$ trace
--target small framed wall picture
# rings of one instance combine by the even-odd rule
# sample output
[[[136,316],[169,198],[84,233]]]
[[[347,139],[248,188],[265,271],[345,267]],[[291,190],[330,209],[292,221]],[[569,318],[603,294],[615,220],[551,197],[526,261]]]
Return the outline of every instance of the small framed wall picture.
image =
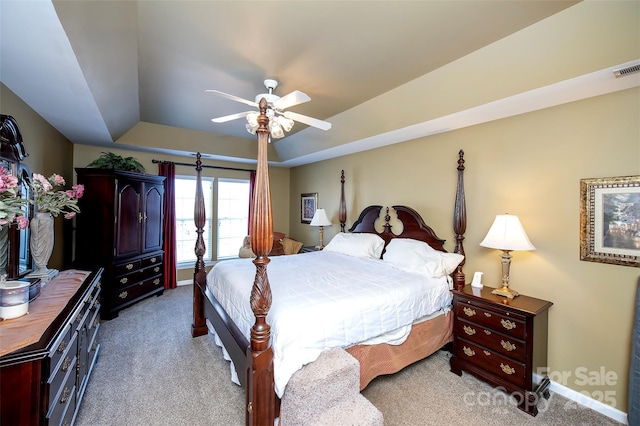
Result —
[[[314,216],[317,206],[317,193],[306,193],[301,195],[301,223],[310,224]]]

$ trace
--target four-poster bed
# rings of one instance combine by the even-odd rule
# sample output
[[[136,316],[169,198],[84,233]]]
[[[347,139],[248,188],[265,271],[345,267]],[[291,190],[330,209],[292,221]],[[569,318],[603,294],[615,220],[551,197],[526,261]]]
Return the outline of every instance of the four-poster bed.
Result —
[[[250,319],[252,324],[242,325],[242,314],[229,309],[231,305],[208,281],[203,259],[205,248],[202,236],[205,219],[204,199],[202,195],[201,180],[202,163],[198,153],[196,163],[197,179],[196,204],[194,212],[197,235],[194,279],[192,336],[208,334],[207,319],[215,331],[216,339],[221,342],[237,373],[237,380],[246,390],[246,423],[254,425],[272,425],[279,412],[279,400],[275,390],[282,394],[284,388],[277,389],[274,380],[274,348],[271,343],[282,333],[274,317],[266,320],[272,307],[272,289],[267,271],[273,234],[267,158],[268,128],[267,105],[264,99],[260,103],[258,138],[258,158],[251,224],[251,245],[256,257],[253,261],[255,273],[253,283],[245,293],[249,295]],[[443,307],[442,314],[435,314],[439,307],[430,307],[428,311],[420,312],[406,323],[410,331],[402,344],[357,344],[367,339],[358,337],[346,348],[361,364],[361,387],[366,386],[376,375],[392,373],[436,351],[451,340],[452,314]],[[413,209],[405,206],[392,206],[403,230],[396,235],[391,230],[389,207],[385,211],[382,206],[369,206],[362,211],[359,217],[349,230],[349,234],[369,234],[373,238],[381,239],[380,252],[395,239],[408,239],[426,242],[433,252],[445,256],[444,243]],[[463,183],[464,160],[461,150],[458,160],[458,180],[454,218],[454,230],[456,234],[456,253],[464,255],[463,245],[466,217]],[[327,253],[319,252],[274,259],[274,283],[281,284],[285,270],[295,271],[295,265],[282,262],[312,261],[315,255],[319,261],[321,256],[351,256],[333,253],[330,247]],[[454,267],[438,277],[436,285],[441,287],[444,278],[448,298],[450,285],[459,288],[464,285],[463,256],[459,257]],[[310,320],[305,336],[312,334],[319,324],[325,324],[332,313],[328,308],[324,314],[316,314]],[[343,174],[341,178],[341,193],[339,216],[342,232],[346,221]],[[398,282],[415,278],[415,273],[396,269]],[[376,231],[375,222],[385,213],[383,231]],[[231,268],[251,261],[245,260],[224,262]],[[276,362],[279,366],[282,348],[276,344]],[[378,254],[378,259],[356,260],[383,263]],[[280,311],[280,299],[276,298],[274,309]],[[427,313],[433,314],[433,319],[422,321]],[[233,269],[228,275],[243,275]],[[419,318],[420,322],[411,327],[411,322]],[[310,360],[320,350],[315,348]],[[319,338],[331,340],[336,336]],[[345,321],[351,331],[348,317]],[[277,332],[271,333],[272,324]],[[301,266],[309,269],[308,263]],[[387,265],[381,267],[394,268]]]

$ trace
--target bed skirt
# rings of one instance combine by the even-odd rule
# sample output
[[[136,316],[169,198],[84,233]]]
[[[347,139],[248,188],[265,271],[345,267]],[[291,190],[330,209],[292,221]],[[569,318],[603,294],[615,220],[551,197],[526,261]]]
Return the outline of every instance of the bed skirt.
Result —
[[[449,309],[447,312],[413,326],[411,331],[405,342],[400,345],[379,344],[375,345],[355,345],[345,350],[358,360],[360,364],[360,390],[364,389],[376,376],[395,373],[413,363],[425,358],[438,350],[448,343],[453,342],[453,312]]]

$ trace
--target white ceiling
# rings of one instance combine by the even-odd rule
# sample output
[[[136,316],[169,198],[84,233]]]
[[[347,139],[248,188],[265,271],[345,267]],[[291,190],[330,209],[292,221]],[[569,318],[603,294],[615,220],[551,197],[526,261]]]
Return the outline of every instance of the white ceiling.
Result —
[[[211,118],[248,110],[248,106],[204,92],[212,88],[250,100],[264,91],[263,79],[274,78],[281,83],[275,92],[281,96],[297,89],[311,96],[310,102],[290,108],[296,112],[331,122],[331,118],[577,3],[571,1],[150,1],[1,1],[2,34],[0,77],[3,83],[73,143],[110,146],[140,122],[149,123],[234,138],[253,139],[241,119],[222,124],[211,123]],[[307,153],[304,160],[287,155],[289,166],[346,153],[357,146],[347,143],[316,156]],[[292,132],[323,132],[297,123]],[[176,151],[188,151],[188,147],[176,147]]]

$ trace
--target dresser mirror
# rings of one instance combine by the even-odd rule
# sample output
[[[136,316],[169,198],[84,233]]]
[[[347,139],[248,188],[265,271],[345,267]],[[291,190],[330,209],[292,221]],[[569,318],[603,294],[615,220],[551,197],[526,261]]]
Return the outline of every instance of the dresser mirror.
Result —
[[[16,120],[12,116],[0,114],[0,165],[18,178],[19,192],[20,196],[27,199],[31,199],[31,189],[30,185],[31,173],[27,165],[21,162],[28,156],[25,150]],[[30,231],[29,227],[20,230],[15,223],[8,226],[0,226],[0,275],[5,275],[9,278],[19,278],[32,271],[32,262],[29,244]],[[33,207],[30,203],[23,206],[23,215],[30,220],[33,216]]]

